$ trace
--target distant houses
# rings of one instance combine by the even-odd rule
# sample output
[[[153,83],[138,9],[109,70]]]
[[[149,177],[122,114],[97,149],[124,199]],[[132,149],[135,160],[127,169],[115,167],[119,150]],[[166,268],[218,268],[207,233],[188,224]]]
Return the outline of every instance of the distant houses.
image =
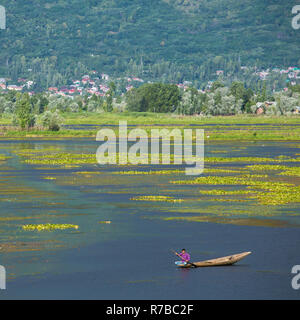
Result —
[[[8,85],[7,88],[7,90],[11,90],[9,91],[13,90],[18,91],[22,91],[23,89],[23,87],[22,86],[12,85]]]
[[[47,89],[50,95],[57,95],[71,97],[75,97],[76,95],[101,96],[105,97],[109,90],[109,82],[112,81],[116,83],[119,91],[121,87],[121,95],[146,82],[145,80],[132,74],[117,78],[114,78],[107,74],[92,70],[82,76],[70,81],[70,84],[61,87],[51,86]],[[288,86],[292,86],[300,84],[300,68],[292,66],[285,68],[271,68],[259,70],[257,67],[241,66],[240,68],[244,74],[248,74],[257,77],[257,80],[272,80],[276,79],[278,84],[280,81],[280,87],[285,86],[284,91],[288,91]],[[0,78],[0,90],[5,91],[33,92],[35,84],[32,80],[20,77],[13,83],[12,79]],[[225,80],[226,70],[219,69],[215,71],[215,80],[207,81],[207,85],[203,86],[204,90],[198,89],[198,92],[210,92],[214,82],[218,77],[223,76]],[[193,81],[183,81],[176,84],[179,89],[185,91],[193,85]],[[264,104],[265,105],[257,105],[257,114],[262,114],[268,106]],[[276,90],[275,83],[272,91]],[[149,81],[146,83],[154,83]],[[40,87],[38,83],[36,84]]]

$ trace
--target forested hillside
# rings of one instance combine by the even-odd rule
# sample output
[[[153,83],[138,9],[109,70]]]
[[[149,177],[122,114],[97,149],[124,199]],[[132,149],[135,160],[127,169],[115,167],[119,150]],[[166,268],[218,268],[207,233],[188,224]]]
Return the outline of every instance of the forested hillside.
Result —
[[[0,76],[15,79],[22,76],[31,78],[42,86],[64,84],[73,77],[81,75],[88,70],[95,70],[108,73],[116,76],[129,74],[162,81],[207,80],[219,69],[234,73],[241,64],[262,67],[286,66],[299,63],[300,55],[300,30],[294,30],[291,26],[292,15],[291,11],[296,1],[248,0],[80,0],[48,0],[44,1],[30,0],[25,1],[1,0],[1,4],[7,9],[7,30],[1,30]]]

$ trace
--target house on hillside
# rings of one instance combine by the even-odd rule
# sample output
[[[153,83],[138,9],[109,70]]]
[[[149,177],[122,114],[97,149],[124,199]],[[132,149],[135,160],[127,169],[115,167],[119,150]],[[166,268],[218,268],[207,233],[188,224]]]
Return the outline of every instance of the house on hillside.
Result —
[[[23,87],[22,86],[12,85],[8,85],[7,88],[9,90],[22,91]]]
[[[56,87],[50,87],[49,86],[48,91],[53,92],[57,92],[58,90],[58,88]]]
[[[103,80],[104,80],[108,81],[109,79],[109,75],[105,74],[101,74],[102,81]]]

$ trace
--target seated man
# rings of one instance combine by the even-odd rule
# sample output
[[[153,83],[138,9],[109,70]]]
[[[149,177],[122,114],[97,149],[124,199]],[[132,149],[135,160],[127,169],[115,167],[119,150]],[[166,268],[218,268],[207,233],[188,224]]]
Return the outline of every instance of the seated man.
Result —
[[[181,258],[181,261],[176,261],[175,264],[178,265],[187,264],[190,260],[190,256],[186,251],[185,249],[182,249],[180,254],[176,254],[178,253],[175,254]]]

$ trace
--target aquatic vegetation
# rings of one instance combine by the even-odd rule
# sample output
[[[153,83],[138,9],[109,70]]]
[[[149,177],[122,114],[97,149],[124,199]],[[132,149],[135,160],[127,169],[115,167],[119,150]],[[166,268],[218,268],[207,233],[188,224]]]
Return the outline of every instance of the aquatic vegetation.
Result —
[[[23,225],[22,228],[23,230],[28,231],[50,231],[57,230],[74,229],[78,229],[79,227],[78,225],[66,224],[53,224],[47,223],[49,224],[33,224]]]
[[[244,173],[246,172],[241,169],[234,169],[218,168],[204,168],[204,173],[236,173],[234,174],[240,173]]]
[[[45,147],[36,148],[32,148],[12,150],[12,152],[18,155],[22,156],[31,156],[35,154],[39,154],[43,153],[47,154],[61,152],[61,148],[56,146],[43,146]]]
[[[272,158],[249,157],[206,157],[204,162],[211,163],[221,163],[240,162],[288,162],[300,162],[300,158],[298,157],[296,158],[282,157],[274,159]]]
[[[59,242],[55,240],[48,240],[46,241],[25,241],[27,242],[21,241],[7,242],[5,243],[1,242],[0,247],[0,252],[3,253],[19,252],[32,251],[39,251],[44,250],[50,248],[60,248],[64,246]]]
[[[289,169],[289,167],[281,165],[250,165],[245,167],[247,168],[254,171],[259,171],[278,170],[284,170]]]
[[[185,173],[185,170],[151,170],[147,171],[121,171],[111,172],[112,174],[129,175],[163,175],[174,174],[178,174]]]
[[[62,153],[58,153],[56,154],[40,155],[39,158],[32,158],[24,160],[25,163],[39,165],[66,165],[71,166],[69,165],[88,164],[95,164],[97,163],[95,154],[82,154]]]
[[[8,200],[15,201],[22,199],[22,201],[29,201],[29,197],[34,199],[44,197],[52,198],[56,194],[53,192],[48,191],[37,189],[39,188],[30,187],[25,185],[21,185],[22,184],[10,181],[6,182],[0,182],[0,196],[9,196],[14,197]]]
[[[293,184],[281,182],[271,181],[265,181],[257,180],[257,178],[263,178],[268,177],[263,175],[242,175],[233,177],[232,176],[222,177],[215,176],[203,177],[199,177],[192,180],[175,181],[171,181],[171,183],[176,184],[188,184],[192,185],[196,184],[203,185],[242,185],[247,187],[254,194],[251,196],[247,197],[251,199],[256,199],[260,203],[266,205],[280,205],[284,204],[300,202],[300,186],[296,186]],[[252,191],[263,190],[258,192],[254,192]]]
[[[286,171],[284,171],[278,174],[278,175],[291,176],[295,176],[300,177],[300,167],[286,167]]]
[[[4,161],[12,157],[9,156],[5,156],[7,155],[0,154],[0,161]]]
[[[210,151],[210,153],[228,153],[228,151],[222,150],[214,150]]]
[[[276,157],[277,159],[284,160],[291,159],[291,157],[289,156],[284,155],[280,155]]]
[[[168,202],[179,203],[183,201],[183,199],[175,199],[171,197],[167,196],[139,196],[137,197],[132,198],[129,200],[142,201],[146,201],[163,202]]]
[[[75,174],[82,175],[94,175],[103,174],[103,172],[97,171],[77,171],[79,172],[74,172]]]
[[[112,174],[131,175],[159,175],[178,174],[184,174],[185,170],[176,169],[174,170],[159,170],[139,171],[121,171],[111,172]],[[237,170],[218,168],[204,168],[204,173],[244,173],[244,171],[242,170]]]
[[[253,165],[251,166],[247,166],[248,169],[256,171],[267,171],[271,170],[284,171],[277,174],[279,175],[288,176],[300,176],[300,167],[294,167],[279,165]]]
[[[288,222],[282,220],[268,219],[246,218],[233,218],[205,216],[191,216],[189,217],[170,217],[162,218],[163,220],[168,221],[176,221],[201,222],[210,222],[215,223],[232,224],[237,225],[256,226],[279,227],[284,227],[288,225]]]
[[[257,191],[243,190],[220,190],[217,189],[213,190],[202,190],[198,191],[202,194],[209,195],[246,195],[255,193]]]
[[[269,192],[265,192],[257,193],[255,197],[258,199],[261,204],[270,205],[279,205],[291,203],[295,203],[300,202],[300,187],[298,186],[293,186],[291,187],[269,188]]]
[[[244,174],[246,175],[234,176],[226,176],[224,177],[216,176],[198,177],[192,180],[188,180],[170,181],[171,182],[169,183],[182,185],[187,184],[192,184],[190,185],[196,184],[223,185],[245,185],[254,184],[254,180],[252,179],[261,178],[266,178],[269,176],[265,175],[258,175]]]
[[[174,208],[175,207],[164,208],[164,211],[168,213],[174,213],[187,216],[190,214],[207,215],[223,217],[229,217],[233,216],[238,217],[265,217],[280,216],[283,214],[278,207],[269,206],[253,203],[248,202],[246,207],[244,203],[234,202],[223,205],[224,204],[215,205],[208,202],[201,206],[195,205],[190,206],[186,205]]]
[[[93,145],[82,142],[69,145],[68,141],[56,143],[62,147],[46,150],[49,145],[48,140],[44,149],[40,147],[43,142],[35,140],[34,142],[25,141],[16,145],[16,152],[12,149],[14,160],[8,162],[10,167],[0,178],[0,203],[4,212],[1,230],[12,230],[17,223],[20,227],[28,223],[65,222],[70,213],[74,214],[73,209],[81,216],[95,211],[95,222],[99,232],[111,229],[113,221],[98,221],[102,219],[111,219],[109,215],[103,217],[101,211],[97,217],[97,200],[110,205],[118,211],[149,218],[165,217],[172,216],[186,218],[198,216],[190,221],[251,225],[280,226],[289,222],[294,226],[299,220],[299,189],[298,166],[299,159],[292,150],[291,157],[276,157],[279,153],[287,155],[292,147],[295,151],[295,145],[284,143],[270,143],[264,156],[263,143],[254,143],[210,142],[209,148],[229,150],[226,155],[224,151],[214,150],[206,160],[203,174],[199,176],[186,176],[184,166],[172,166],[124,165],[98,166]],[[21,232],[25,238],[40,237],[33,228],[31,232]],[[240,152],[239,144],[250,148],[244,156]],[[18,172],[24,168],[27,172],[18,180]],[[62,222],[58,217],[61,212],[68,214]],[[279,147],[269,156],[270,146]],[[80,200],[72,202],[74,191]],[[46,236],[53,238],[51,231],[42,233]],[[33,184],[27,179],[33,171]],[[36,214],[43,212],[43,216],[37,220]],[[275,217],[279,219],[271,221],[270,217]],[[69,231],[60,231],[62,235]],[[72,196],[71,203],[69,197],[70,193]],[[267,222],[262,221],[266,218]]]
[[[246,202],[250,200],[251,199],[228,199],[222,198],[219,198],[215,199],[210,199],[206,201],[222,202]]]

